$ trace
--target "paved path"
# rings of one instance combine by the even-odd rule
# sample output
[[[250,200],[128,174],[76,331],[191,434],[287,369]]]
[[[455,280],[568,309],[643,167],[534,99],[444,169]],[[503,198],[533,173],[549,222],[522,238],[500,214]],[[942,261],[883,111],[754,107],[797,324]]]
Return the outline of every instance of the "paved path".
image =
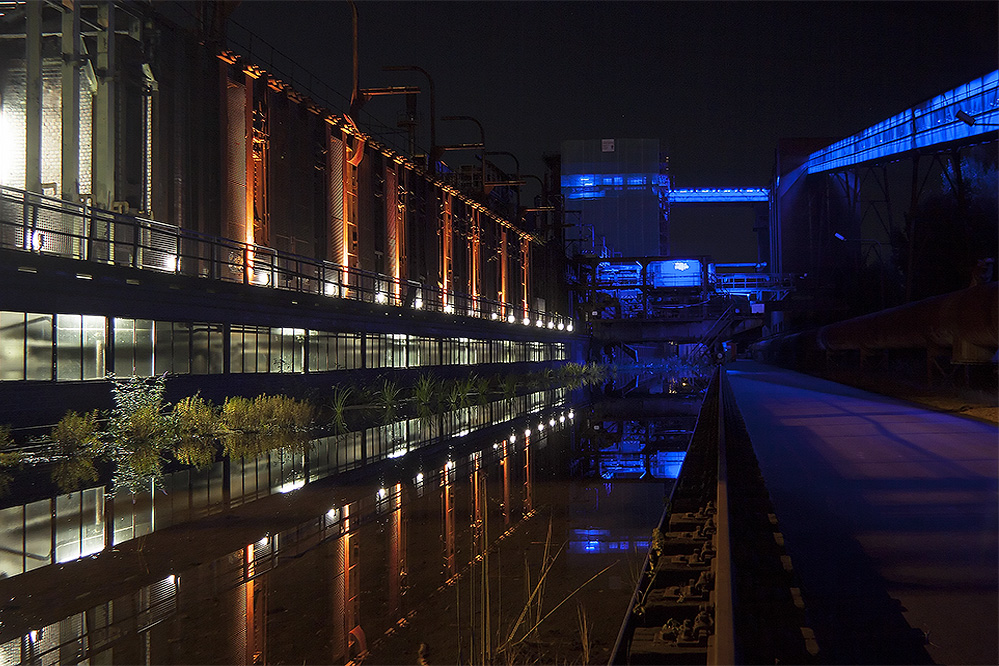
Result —
[[[919,663],[964,664],[999,664],[999,481],[997,427],[752,361],[740,361],[726,366],[738,404],[749,430],[794,566],[801,579],[805,602],[826,663],[857,664]]]

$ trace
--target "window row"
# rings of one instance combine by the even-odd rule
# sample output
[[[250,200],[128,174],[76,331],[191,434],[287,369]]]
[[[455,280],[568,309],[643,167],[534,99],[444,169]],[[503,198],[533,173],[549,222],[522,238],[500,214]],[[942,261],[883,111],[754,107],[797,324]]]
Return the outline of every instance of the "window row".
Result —
[[[25,313],[0,311],[0,380],[54,380],[64,381],[100,379],[107,374],[147,376],[165,374],[276,373],[322,372],[368,368],[410,368],[428,366],[568,360],[565,343],[457,338],[437,338],[398,334],[326,332],[302,329],[189,322],[172,322],[86,315]]]

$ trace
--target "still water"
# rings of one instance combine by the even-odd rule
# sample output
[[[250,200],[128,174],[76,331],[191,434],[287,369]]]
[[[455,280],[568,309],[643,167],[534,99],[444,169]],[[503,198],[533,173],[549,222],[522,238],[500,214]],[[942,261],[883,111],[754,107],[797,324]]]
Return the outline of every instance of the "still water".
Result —
[[[216,518],[178,525],[91,558],[37,569],[0,583],[0,664],[208,664],[329,664],[360,660],[377,664],[432,663],[607,662],[655,526],[679,468],[696,418],[696,400],[634,399],[602,401],[573,408],[556,403],[475,434],[458,437],[314,483],[290,493],[254,501]]]

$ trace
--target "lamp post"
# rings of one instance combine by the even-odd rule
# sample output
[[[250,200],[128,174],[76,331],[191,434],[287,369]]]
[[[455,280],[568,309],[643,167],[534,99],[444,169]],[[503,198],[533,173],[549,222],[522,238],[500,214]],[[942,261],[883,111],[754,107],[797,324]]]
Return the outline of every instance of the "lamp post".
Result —
[[[400,65],[396,66],[387,66],[383,67],[383,71],[415,71],[424,75],[427,79],[429,85],[430,121],[430,142],[429,169],[431,174],[436,174],[437,170],[438,147],[436,141],[436,127],[435,122],[436,118],[434,85],[433,80],[427,71],[418,66],[410,65]]]
[[[874,245],[878,260],[880,291],[880,304],[882,310],[885,306],[884,271],[884,260],[881,242],[875,239],[859,238],[847,238],[837,232],[833,236],[841,242],[848,242],[869,243]]]
[[[483,200],[487,194],[486,181],[486,160],[484,132],[482,124],[474,117],[462,115],[455,115],[442,117],[442,120],[451,121],[462,120],[474,122],[478,126],[480,133],[480,144],[477,146],[482,150],[481,168],[482,174]],[[463,144],[456,146],[443,146],[442,148],[446,150],[451,149],[465,149],[472,148],[475,144]]]

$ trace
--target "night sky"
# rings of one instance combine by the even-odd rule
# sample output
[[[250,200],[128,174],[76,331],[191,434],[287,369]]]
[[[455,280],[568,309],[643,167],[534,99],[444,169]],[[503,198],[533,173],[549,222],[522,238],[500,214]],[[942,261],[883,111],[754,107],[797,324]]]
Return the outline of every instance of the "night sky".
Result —
[[[999,58],[999,3],[989,2],[395,2],[359,1],[361,87],[426,84],[416,72],[383,72],[384,65],[418,65],[429,72],[435,81],[437,115],[470,115],[484,124],[487,149],[515,152],[524,172],[543,175],[542,152],[556,152],[564,139],[625,137],[662,139],[677,187],[764,187],[769,181],[777,139],[785,136],[844,137],[931,97],[995,69]],[[351,86],[351,14],[347,1],[278,2],[244,0],[233,14],[232,37],[244,26],[348,98]],[[716,211],[673,215],[672,242],[674,254],[712,253],[718,261],[752,261],[757,257],[749,212]],[[474,123],[437,121],[439,144],[478,141]],[[401,96],[372,99],[364,109],[392,127],[405,106]],[[495,164],[512,172],[512,160],[498,155]],[[525,202],[538,190],[532,183],[525,191]],[[469,158],[450,152],[448,161]]]

